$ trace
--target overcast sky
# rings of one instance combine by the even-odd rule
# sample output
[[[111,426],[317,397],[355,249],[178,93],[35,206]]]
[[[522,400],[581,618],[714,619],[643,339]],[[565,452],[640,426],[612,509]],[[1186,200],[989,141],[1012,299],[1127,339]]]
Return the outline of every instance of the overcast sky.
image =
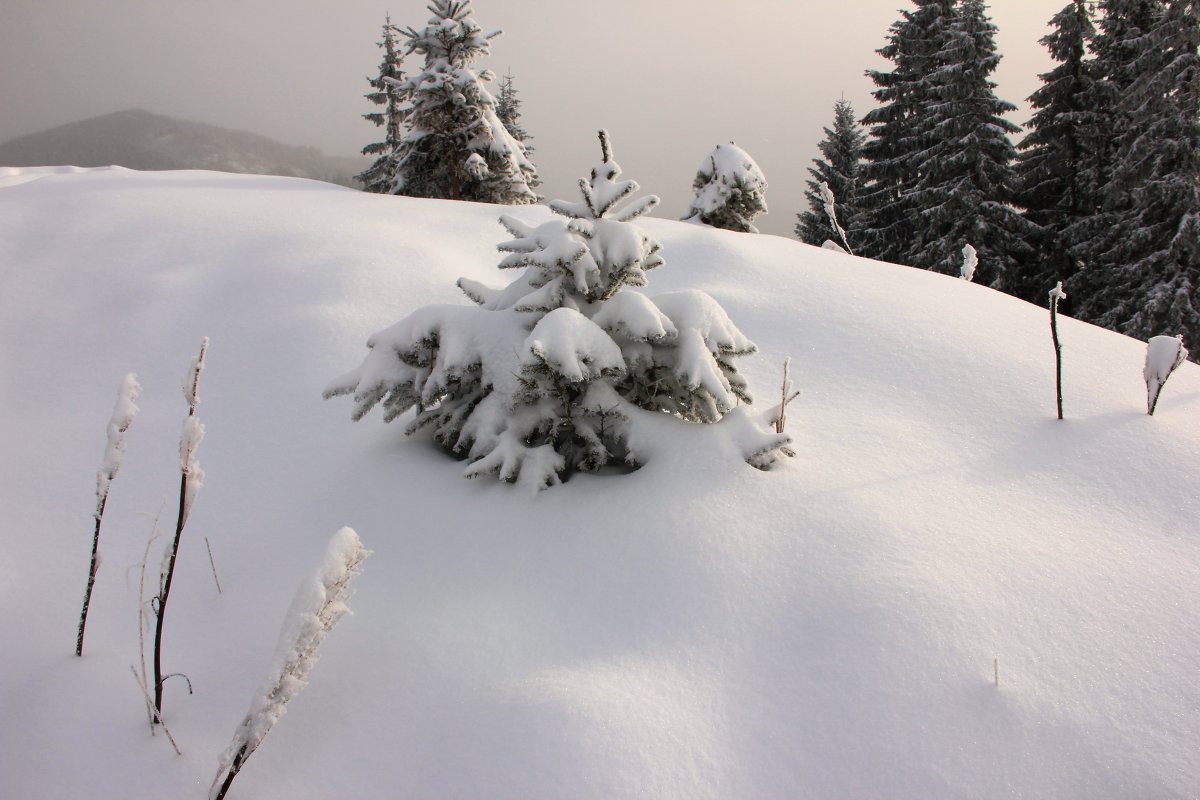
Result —
[[[511,69],[523,104],[523,125],[533,137],[544,195],[575,199],[575,182],[598,158],[595,130],[607,127],[626,175],[664,199],[657,216],[677,217],[687,210],[695,168],[716,143],[733,140],[757,160],[768,178],[770,214],[759,221],[764,232],[790,234],[823,126],[831,124],[833,103],[844,94],[860,117],[874,106],[864,69],[888,66],[875,53],[908,0],[474,0],[475,19],[487,30],[503,29],[485,65],[498,73]],[[0,0],[0,141],[108,112],[135,108],[264,134],[290,144],[314,145],[331,154],[354,154],[378,135],[365,120],[367,77],[377,74],[379,29],[387,13],[401,27],[424,24],[429,15],[424,0],[340,0],[335,3],[286,0]],[[992,0],[991,9],[1004,59],[995,77],[1001,96],[1021,106],[1011,120],[1023,124],[1029,113],[1024,100],[1039,84],[1036,76],[1052,65],[1038,41],[1047,31],[1047,22],[1067,0]]]

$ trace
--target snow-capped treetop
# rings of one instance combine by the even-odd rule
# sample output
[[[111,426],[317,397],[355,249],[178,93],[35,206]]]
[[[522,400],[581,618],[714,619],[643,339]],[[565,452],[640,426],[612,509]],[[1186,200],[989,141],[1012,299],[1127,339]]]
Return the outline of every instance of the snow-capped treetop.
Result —
[[[407,104],[401,109],[409,129],[396,150],[396,173],[393,194],[507,204],[533,203],[539,199],[531,187],[538,184],[536,171],[524,147],[509,131],[496,114],[496,100],[483,85],[495,77],[489,70],[476,72],[471,65],[489,52],[489,41],[501,32],[484,34],[472,18],[469,0],[436,0],[429,8],[433,16],[422,30],[408,28],[405,56],[414,53],[424,56],[423,68],[394,84]]]
[[[764,174],[751,157],[742,149],[731,142],[716,147],[699,165],[693,187],[697,195],[682,220],[695,220],[716,227],[743,232],[758,232],[751,222],[758,214],[767,212],[765,197],[767,183]]]
[[[499,30],[485,35],[472,17],[471,0],[435,0],[428,8],[434,14],[420,32],[410,27],[407,32],[409,39],[406,54],[414,52],[425,56],[427,68],[440,60],[455,68],[466,68],[480,58],[490,53],[489,41],[503,33]]]
[[[551,210],[563,216],[578,219],[601,219],[613,212],[620,203],[640,188],[638,182],[631,180],[619,180],[622,170],[613,158],[607,131],[602,130],[598,132],[602,153],[602,162],[591,170],[590,180],[580,179],[579,184],[583,197],[583,202],[573,202],[554,200],[549,203]],[[613,218],[621,222],[627,222],[650,211],[660,201],[657,196],[649,195],[623,211],[614,214]]]

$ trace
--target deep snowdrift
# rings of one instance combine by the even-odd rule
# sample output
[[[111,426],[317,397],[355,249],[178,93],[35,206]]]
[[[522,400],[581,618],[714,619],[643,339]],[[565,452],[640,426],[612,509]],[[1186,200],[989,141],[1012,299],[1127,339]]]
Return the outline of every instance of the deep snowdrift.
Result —
[[[539,495],[460,476],[464,466],[375,416],[352,424],[350,402],[320,400],[321,387],[362,359],[366,337],[427,302],[467,302],[453,285],[460,275],[500,286],[498,208],[368,195],[292,178],[66,169],[0,170],[0,387],[4,542],[0,555],[0,793],[7,797],[202,798],[255,688],[266,678],[284,610],[337,529],[350,525],[371,550],[347,619],[329,636],[309,685],[241,773],[230,795],[255,798],[528,797],[1190,797],[1200,789],[1200,497],[1200,367],[1184,363],[1166,386],[1155,417],[1145,415],[1144,343],[1063,319],[1067,420],[1054,419],[1053,357],[1046,311],[963,281],[818,250],[781,238],[722,232],[656,219],[642,223],[664,246],[666,265],[649,276],[653,292],[699,287],[717,298],[761,352],[741,360],[759,407],[775,404],[784,356],[804,393],[788,414],[798,456],[770,473],[753,470],[706,428],[679,426],[666,453],[631,475],[581,476]],[[196,454],[207,475],[182,544],[165,639],[165,670],[189,676],[166,683],[166,718],[185,755],[150,734],[129,665],[138,660],[136,565],[159,514],[152,573],[173,524],[183,403],[179,382],[204,335],[212,338],[198,412],[208,431]],[[144,386],[124,463],[109,496],[84,658],[72,656],[86,574],[95,481],[117,388],[131,370]],[[203,539],[211,542],[224,593],[215,591]],[[548,211],[525,207],[511,213],[535,221]]]

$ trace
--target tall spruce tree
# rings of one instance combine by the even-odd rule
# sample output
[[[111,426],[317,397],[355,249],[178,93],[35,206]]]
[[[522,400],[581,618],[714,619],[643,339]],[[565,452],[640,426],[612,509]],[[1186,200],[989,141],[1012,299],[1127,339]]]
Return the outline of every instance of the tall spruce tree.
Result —
[[[1097,319],[1098,323],[1144,340],[1159,334],[1182,334],[1189,351],[1200,349],[1200,54],[1200,0],[1171,0],[1150,21],[1142,36],[1129,42],[1132,58],[1127,62],[1132,79],[1119,107],[1131,124],[1120,140],[1114,164],[1109,206],[1116,209],[1112,247],[1100,254],[1104,284],[1092,299],[1094,310],[1104,309]]]
[[[1142,123],[1131,116],[1126,100],[1137,77],[1135,62],[1139,47],[1164,9],[1163,0],[1099,0],[1098,31],[1093,41],[1095,86],[1087,98],[1089,113],[1100,135],[1095,138],[1084,173],[1097,191],[1097,208],[1066,227],[1064,235],[1078,268],[1067,284],[1075,316],[1111,328],[1114,324],[1109,315],[1116,302],[1114,291],[1120,282],[1113,274],[1121,269],[1118,252],[1122,238],[1129,235],[1128,225],[1132,199],[1127,187],[1118,187],[1114,180],[1118,151],[1131,140]]]
[[[406,78],[399,87],[411,107],[406,119],[409,128],[397,150],[396,180],[392,192],[408,196],[454,199],[503,204],[533,203],[538,199],[530,184],[536,180],[536,170],[520,142],[510,134],[496,114],[496,101],[483,84],[494,77],[490,71],[475,72],[471,66],[490,51],[489,41],[501,33],[484,34],[471,15],[470,0],[434,0],[429,7],[433,15],[422,30],[410,28],[404,32],[408,39],[405,55],[416,53],[424,57],[423,70]]]
[[[1096,34],[1087,0],[1072,0],[1049,21],[1053,31],[1040,40],[1058,66],[1040,76],[1043,85],[1028,98],[1035,112],[1028,125],[1029,132],[1018,146],[1021,152],[1017,163],[1018,203],[1024,210],[1024,217],[1037,228],[1034,257],[1026,260],[1007,288],[1022,299],[1040,302],[1047,289],[1059,280],[1069,281],[1077,269],[1068,229],[1082,219],[1097,212],[1100,204],[1100,187],[1098,179],[1108,138],[1095,102],[1098,90],[1094,66],[1088,55],[1088,46]]]
[[[355,177],[362,184],[366,192],[389,193],[394,185],[396,168],[395,157],[401,141],[404,115],[399,84],[403,79],[402,58],[398,44],[398,31],[387,16],[382,27],[382,39],[377,45],[385,51],[377,77],[367,79],[375,91],[364,96],[373,104],[385,107],[381,110],[363,115],[365,119],[384,129],[384,141],[369,144],[362,149],[362,155],[374,155],[378,158],[369,168]]]
[[[824,128],[825,139],[818,145],[822,158],[816,159],[808,171],[813,178],[807,182],[808,189],[805,193],[810,209],[800,213],[795,228],[796,236],[806,243],[819,246],[826,241],[840,241],[840,236],[833,228],[825,207],[820,186],[826,183],[836,200],[838,221],[851,240],[855,240],[860,223],[858,205],[862,152],[865,136],[857,121],[851,104],[843,98],[835,104],[833,128]]]
[[[891,26],[887,45],[876,51],[895,65],[891,71],[868,70],[867,74],[878,88],[872,94],[880,104],[863,118],[869,137],[863,148],[864,161],[859,201],[863,221],[859,252],[867,257],[908,264],[920,212],[912,202],[911,192],[919,178],[915,160],[931,144],[916,135],[915,124],[929,112],[936,99],[936,87],[930,79],[942,65],[939,60],[948,27],[954,19],[955,0],[914,0],[915,10],[901,10],[902,18]]]
[[[995,26],[989,21],[984,0],[965,0],[941,32],[940,46],[932,52],[930,62],[938,67],[928,79],[932,86],[931,101],[910,126],[921,148],[909,158],[909,167],[917,179],[905,201],[920,215],[906,263],[946,274],[959,274],[964,246],[970,243],[979,255],[975,281],[1003,290],[1018,261],[1031,252],[1024,239],[1034,227],[1023,220],[1012,205],[1015,194],[1013,163],[1017,153],[1008,136],[1020,129],[1002,116],[1016,109],[1014,105],[998,98],[991,77],[1001,58],[995,47]]]

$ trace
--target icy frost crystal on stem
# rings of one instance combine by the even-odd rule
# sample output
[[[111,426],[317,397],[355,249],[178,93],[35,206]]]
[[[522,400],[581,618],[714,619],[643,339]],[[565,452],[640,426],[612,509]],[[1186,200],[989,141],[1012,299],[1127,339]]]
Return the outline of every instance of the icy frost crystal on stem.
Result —
[[[408,433],[429,427],[436,442],[468,460],[466,477],[490,474],[537,489],[553,485],[577,470],[594,471],[610,464],[638,466],[648,455],[637,433],[661,422],[665,413],[687,422],[714,423],[752,398],[734,360],[756,349],[711,296],[696,290],[649,296],[633,289],[647,284],[647,272],[663,264],[660,244],[631,222],[655,206],[657,197],[630,200],[639,185],[622,178],[605,131],[600,133],[602,160],[580,184],[581,201],[553,201],[549,207],[561,217],[534,227],[508,214],[499,221],[514,238],[499,245],[502,269],[521,269],[520,276],[501,289],[461,278],[458,285],[479,307],[427,306],[370,338],[364,363],[326,388],[326,396],[353,394],[356,420],[381,403],[386,421],[416,408]],[[790,438],[734,419],[739,443],[750,463],[765,467]]]
[[[302,583],[285,620],[271,676],[254,698],[247,714],[235,733],[234,739],[220,758],[218,773],[210,789],[210,800],[223,800],[233,780],[251,754],[257,749],[272,727],[286,712],[286,706],[308,682],[309,674],[318,659],[317,650],[325,637],[349,610],[350,585],[361,571],[362,562],[370,555],[353,529],[347,527],[338,531],[328,545],[323,561],[313,577]]]

